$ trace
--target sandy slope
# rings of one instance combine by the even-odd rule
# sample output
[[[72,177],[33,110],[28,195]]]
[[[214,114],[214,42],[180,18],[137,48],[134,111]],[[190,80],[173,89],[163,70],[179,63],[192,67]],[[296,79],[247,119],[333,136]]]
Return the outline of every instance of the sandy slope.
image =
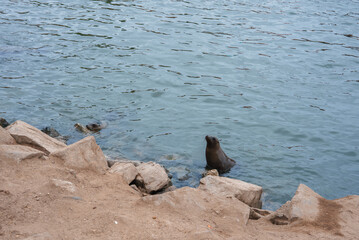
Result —
[[[0,159],[0,239],[148,239],[355,239],[354,233],[341,230],[340,235],[328,230],[312,226],[279,226],[263,220],[250,220],[246,225],[242,221],[240,208],[234,207],[235,203],[221,199],[217,200],[214,196],[208,196],[201,191],[187,188],[178,190],[162,196],[151,196],[143,197],[125,183],[120,176],[113,174],[101,174],[88,170],[76,171],[65,167],[60,163],[45,158],[25,160],[18,164],[13,159]],[[55,186],[52,179],[71,181],[76,187],[75,193]],[[164,199],[161,204],[159,199]]]

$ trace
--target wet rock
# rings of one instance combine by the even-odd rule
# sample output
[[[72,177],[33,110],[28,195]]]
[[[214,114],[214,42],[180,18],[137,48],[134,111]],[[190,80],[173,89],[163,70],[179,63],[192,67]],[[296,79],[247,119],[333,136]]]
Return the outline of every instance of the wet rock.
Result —
[[[0,159],[12,159],[18,162],[28,159],[43,157],[44,156],[44,152],[35,149],[27,146],[17,145],[0,145]]]
[[[96,132],[97,132],[107,127],[107,123],[103,122],[99,122],[95,123],[91,123],[86,125],[86,128],[91,131]]]
[[[77,130],[80,132],[88,134],[89,133],[91,133],[91,131],[81,124],[80,123],[76,123],[75,125],[74,123],[74,126],[76,129]]]
[[[216,169],[212,169],[210,170],[206,170],[202,175],[202,177],[211,176],[219,176],[218,170]]]
[[[46,127],[41,130],[41,131],[53,138],[57,139],[59,141],[65,143],[63,144],[67,144],[67,142],[69,138],[68,136],[64,136],[60,135],[60,133],[55,129],[51,127]]]
[[[200,182],[199,189],[209,192],[215,195],[219,195],[221,196],[237,198],[239,200],[252,207],[261,208],[262,204],[260,200],[262,192],[262,187],[252,184],[238,180],[224,177],[214,176],[207,176],[201,179]]]
[[[77,190],[76,189],[75,185],[71,182],[63,180],[57,179],[52,179],[51,182],[51,184],[65,191],[67,191],[73,193]]]
[[[2,144],[13,145],[11,144],[16,144],[16,141],[15,140],[4,128],[0,127],[0,145]]]
[[[3,128],[5,128],[10,125],[4,118],[0,118],[0,126]]]
[[[142,191],[149,193],[153,193],[157,192],[170,185],[171,185],[171,182],[164,168],[160,165],[156,163],[152,162],[146,162],[148,163],[143,163],[136,167],[139,173],[136,178],[135,181],[136,186]]]
[[[7,127],[6,129],[16,141],[18,144],[22,144],[30,146],[42,151],[48,154],[66,147],[67,145],[53,138],[42,132],[38,129],[22,121],[18,120],[12,124]]]
[[[77,142],[50,154],[50,158],[59,159],[63,161],[65,166],[72,168],[79,169],[91,169],[103,173],[107,168],[107,162],[105,157],[100,147],[96,143],[94,136],[89,136]]]
[[[54,138],[60,136],[60,133],[59,135],[58,131],[51,127],[46,127],[42,129],[41,130],[41,131],[50,136]]]
[[[138,171],[134,165],[133,163],[127,162],[118,162],[114,164],[109,171],[111,173],[113,173],[121,175],[125,181],[129,184],[135,179],[138,173]]]

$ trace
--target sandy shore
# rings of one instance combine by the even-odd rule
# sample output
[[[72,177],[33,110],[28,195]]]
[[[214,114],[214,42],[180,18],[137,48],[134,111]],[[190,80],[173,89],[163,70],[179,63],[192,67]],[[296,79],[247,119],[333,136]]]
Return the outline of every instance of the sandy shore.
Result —
[[[120,175],[111,173],[107,170],[103,171],[96,171],[92,168],[78,168],[67,165],[62,161],[47,154],[20,160],[2,153],[0,160],[0,239],[25,239],[29,240],[58,239],[238,239],[356,239],[359,234],[358,208],[359,204],[359,196],[355,196],[344,198],[336,202],[325,200],[327,205],[321,205],[320,213],[315,221],[284,225],[275,225],[265,217],[258,220],[249,219],[243,211],[245,204],[236,200],[210,194],[204,191],[187,187],[161,194],[145,196],[131,187]],[[22,146],[17,142],[12,142],[11,146]],[[331,224],[322,224],[327,221]]]

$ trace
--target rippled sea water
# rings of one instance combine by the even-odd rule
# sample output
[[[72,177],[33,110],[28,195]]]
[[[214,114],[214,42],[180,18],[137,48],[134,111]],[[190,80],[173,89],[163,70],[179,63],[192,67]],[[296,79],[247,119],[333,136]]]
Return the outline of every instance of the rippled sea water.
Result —
[[[187,185],[196,187],[206,164],[204,152],[206,144],[204,138],[207,134],[217,136],[228,156],[236,160],[237,164],[226,176],[264,186],[264,208],[275,209],[292,197],[299,183],[304,183],[323,196],[331,199],[359,193],[359,2],[354,0],[272,1],[245,0],[241,1],[188,1],[152,0],[142,1],[36,0],[1,0],[0,9],[0,116],[10,121],[21,119],[39,128],[51,125],[63,135],[69,135],[71,143],[83,138],[83,134],[75,131],[73,125],[77,122],[84,124],[95,121],[107,121],[108,127],[95,135],[98,143],[108,156],[148,161],[155,161],[167,167],[173,176],[173,182],[178,187]]]

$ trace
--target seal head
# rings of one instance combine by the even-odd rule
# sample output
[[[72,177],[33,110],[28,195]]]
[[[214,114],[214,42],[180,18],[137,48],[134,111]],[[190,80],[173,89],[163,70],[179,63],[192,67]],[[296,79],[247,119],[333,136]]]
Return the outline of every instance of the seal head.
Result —
[[[207,142],[207,145],[205,153],[206,154],[207,168],[210,169],[217,169],[220,174],[227,172],[234,166],[236,162],[232,159],[227,156],[223,151],[220,146],[220,144],[217,138],[212,136],[206,136],[205,138]]]

